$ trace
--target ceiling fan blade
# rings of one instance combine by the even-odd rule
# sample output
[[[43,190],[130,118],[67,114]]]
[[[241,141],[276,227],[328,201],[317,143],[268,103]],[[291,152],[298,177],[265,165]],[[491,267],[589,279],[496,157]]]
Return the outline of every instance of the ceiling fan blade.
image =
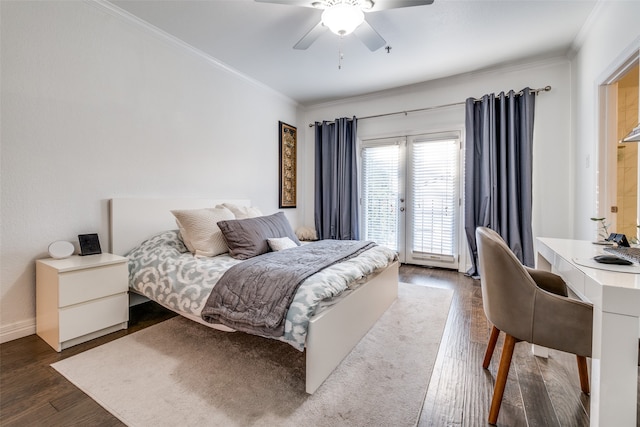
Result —
[[[365,20],[361,25],[357,27],[353,34],[365,44],[371,51],[375,51],[380,48],[384,46],[386,42],[369,23]]]
[[[409,7],[428,5],[432,4],[434,0],[373,0],[373,7],[368,9],[364,9],[365,12],[371,12],[390,9]]]
[[[320,35],[324,33],[327,28],[320,22],[310,30],[294,45],[294,49],[303,50],[307,49]]]
[[[267,3],[280,4],[294,6],[299,6],[313,8],[318,8],[312,3],[318,3],[311,0],[255,0],[256,2]]]

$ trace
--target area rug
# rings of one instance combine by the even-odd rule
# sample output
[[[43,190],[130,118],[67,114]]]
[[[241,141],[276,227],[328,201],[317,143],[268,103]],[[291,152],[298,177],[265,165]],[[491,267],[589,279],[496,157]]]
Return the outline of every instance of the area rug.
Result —
[[[304,383],[304,354],[284,343],[240,333],[220,332],[181,317],[177,317],[53,364],[54,368],[116,417],[129,426],[388,426],[414,426],[418,421],[448,314],[453,292],[449,290],[400,283],[399,297],[381,318],[313,395],[306,395]]]

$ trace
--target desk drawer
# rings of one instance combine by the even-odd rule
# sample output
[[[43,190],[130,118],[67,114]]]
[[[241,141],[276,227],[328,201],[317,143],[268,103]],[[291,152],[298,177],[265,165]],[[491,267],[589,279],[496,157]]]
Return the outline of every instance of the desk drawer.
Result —
[[[585,294],[585,277],[583,272],[562,257],[556,255],[554,262],[554,272],[562,277],[566,281],[568,286],[581,298],[583,298]]]
[[[121,293],[89,302],[60,309],[59,316],[59,328],[60,334],[59,341],[62,342],[75,338],[124,322],[128,321],[128,293]]]
[[[128,270],[127,263],[119,263],[111,265],[88,269],[59,273],[59,307],[63,307],[119,293],[128,291]]]

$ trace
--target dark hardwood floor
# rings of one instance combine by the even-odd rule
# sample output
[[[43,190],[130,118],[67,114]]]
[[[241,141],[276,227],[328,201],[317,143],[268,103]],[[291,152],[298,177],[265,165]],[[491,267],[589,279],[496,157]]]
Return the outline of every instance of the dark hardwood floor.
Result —
[[[418,426],[485,426],[502,342],[501,337],[489,370],[483,370],[481,366],[490,328],[483,311],[479,282],[460,274],[445,270],[403,265],[400,270],[400,280],[409,283],[453,289],[454,294],[448,320]],[[0,426],[119,426],[123,424],[51,368],[50,364],[170,318],[175,315],[151,302],[131,309],[129,329],[111,334],[57,353],[35,335],[16,340],[0,345]],[[516,347],[498,423],[501,426],[587,426],[589,422],[589,397],[580,392],[576,363],[573,355],[552,351],[548,360],[532,356],[527,343],[518,343]]]
[[[491,327],[484,315],[480,282],[463,275],[440,269],[432,269],[404,265],[400,272],[400,281],[452,289],[455,291],[447,323],[418,426],[472,426],[487,425],[488,411],[499,361],[504,333],[500,337],[489,370],[483,370],[482,363]],[[581,393],[575,355],[550,350],[550,359],[540,359],[531,354],[531,346],[526,343],[517,343],[498,420],[499,426],[589,426],[589,397]]]

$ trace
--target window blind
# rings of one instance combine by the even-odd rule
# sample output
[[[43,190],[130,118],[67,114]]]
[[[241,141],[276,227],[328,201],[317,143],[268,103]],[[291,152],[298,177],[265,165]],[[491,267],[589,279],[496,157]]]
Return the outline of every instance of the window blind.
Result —
[[[411,187],[411,198],[413,217],[413,236],[412,253],[417,254],[434,254],[455,257],[456,243],[456,211],[458,200],[457,190],[458,186],[457,168],[458,156],[458,139],[441,140],[413,141],[411,161],[412,179],[409,180]]]
[[[394,250],[398,250],[399,211],[398,206],[400,154],[399,144],[393,145],[370,146],[362,148],[362,203],[364,218],[364,239],[374,241],[379,244],[386,246]]]

